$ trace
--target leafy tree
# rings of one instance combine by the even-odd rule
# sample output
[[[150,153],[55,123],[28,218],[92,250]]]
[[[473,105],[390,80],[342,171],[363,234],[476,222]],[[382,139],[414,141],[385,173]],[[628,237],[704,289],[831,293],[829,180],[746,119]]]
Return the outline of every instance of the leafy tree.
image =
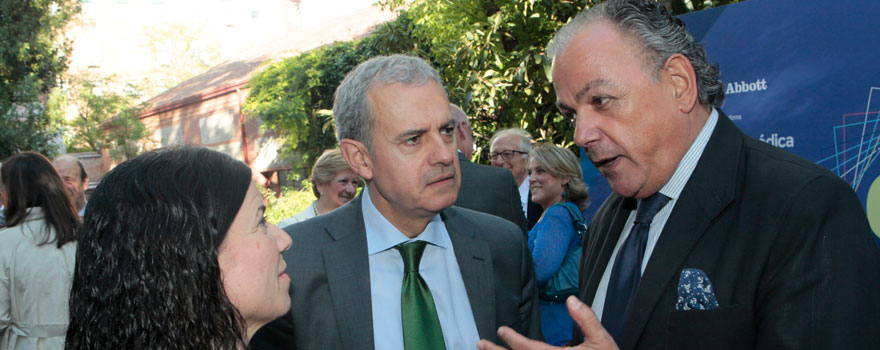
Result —
[[[554,106],[555,96],[549,78],[549,61],[544,55],[544,49],[558,28],[592,2],[581,2],[546,0],[508,0],[412,1],[406,10],[402,10],[405,2],[401,0],[389,0],[381,2],[384,6],[407,14],[415,24],[411,34],[419,40],[428,43],[430,50],[426,56],[440,72],[446,81],[451,101],[461,106],[470,117],[477,144],[481,150],[478,158],[484,158],[488,151],[488,141],[495,130],[508,127],[520,127],[531,131],[537,139],[571,145],[573,126],[564,120]]]
[[[47,114],[48,93],[52,87],[56,85],[58,75],[66,69],[71,46],[69,41],[63,35],[63,30],[68,22],[79,12],[79,0],[0,0],[0,74],[0,158],[4,159],[13,153],[24,150],[36,151],[52,156],[55,146],[50,143],[57,133],[47,129],[54,124]]]
[[[138,119],[139,113],[146,107],[138,102],[141,95],[138,89],[130,84],[117,84],[112,76],[97,78],[86,76],[77,76],[71,79],[72,85],[69,92],[69,103],[76,107],[77,115],[70,123],[73,132],[67,139],[67,149],[73,151],[98,151],[108,147],[112,159],[122,160],[135,157],[141,148],[141,143],[150,133]]]
[[[284,141],[283,156],[294,161],[294,169],[304,173],[324,150],[336,146],[335,129],[332,117],[332,109],[335,90],[347,73],[359,63],[380,53],[381,48],[396,50],[410,45],[396,41],[402,39],[393,32],[397,28],[389,28],[383,38],[370,37],[362,40],[340,42],[304,53],[272,64],[251,78],[248,86],[250,90],[244,106],[245,114],[262,119],[264,127],[276,132]]]
[[[335,89],[346,73],[359,63],[377,54],[407,53],[425,58],[441,73],[452,102],[460,105],[470,117],[478,148],[478,160],[487,158],[489,137],[498,128],[519,127],[528,130],[539,140],[548,141],[573,148],[573,125],[558,112],[555,106],[556,97],[550,79],[550,62],[543,51],[557,30],[583,9],[600,1],[513,0],[381,0],[380,5],[399,13],[396,20],[378,26],[372,34],[361,40],[335,44],[275,63],[250,80],[251,92],[245,104],[245,112],[263,120],[268,128],[274,130],[286,140],[287,157],[300,160],[301,169],[310,167],[312,159],[324,149],[334,145],[330,110]],[[667,8],[685,4],[679,13],[736,1],[732,0],[715,0],[708,2],[685,0],[664,0]]]

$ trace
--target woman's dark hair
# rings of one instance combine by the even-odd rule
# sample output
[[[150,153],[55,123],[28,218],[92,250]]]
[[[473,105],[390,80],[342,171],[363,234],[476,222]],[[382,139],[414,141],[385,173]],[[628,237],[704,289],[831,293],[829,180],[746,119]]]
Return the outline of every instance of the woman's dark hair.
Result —
[[[24,222],[28,215],[28,208],[35,207],[42,208],[43,217],[46,223],[44,237],[40,244],[56,243],[58,248],[69,242],[76,241],[81,224],[72,202],[60,176],[57,171],[45,156],[34,152],[23,152],[10,157],[3,163],[0,175],[6,193],[7,201],[5,212],[6,216],[6,227],[16,226]],[[54,241],[50,234],[49,226],[55,229]]]
[[[64,349],[236,349],[246,344],[245,322],[225,293],[217,257],[218,249],[241,205],[251,182],[251,172],[247,165],[225,154],[204,148],[180,147],[149,152],[121,164],[107,174],[91,196],[76,256],[76,266],[70,298],[70,320]]]

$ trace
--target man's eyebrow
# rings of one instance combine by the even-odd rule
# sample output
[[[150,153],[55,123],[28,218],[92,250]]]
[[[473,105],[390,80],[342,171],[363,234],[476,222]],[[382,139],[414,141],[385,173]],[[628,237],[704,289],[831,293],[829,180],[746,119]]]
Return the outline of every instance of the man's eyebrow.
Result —
[[[452,118],[451,117],[448,121],[440,126],[440,129],[450,128],[451,127],[455,127],[455,120]]]
[[[394,140],[401,141],[408,139],[412,137],[421,135],[427,132],[429,130],[427,129],[421,128],[423,129],[413,129],[407,130],[399,134],[398,135]]]
[[[576,101],[581,101],[589,92],[593,88],[599,86],[610,86],[614,84],[609,81],[604,79],[598,78],[600,79],[595,79],[588,82],[575,94]]]
[[[599,86],[613,86],[613,83],[605,79],[598,78],[587,82],[575,95],[575,103],[579,103],[589,92],[593,88]],[[556,101],[556,107],[563,111],[571,111],[575,109],[560,101]]]

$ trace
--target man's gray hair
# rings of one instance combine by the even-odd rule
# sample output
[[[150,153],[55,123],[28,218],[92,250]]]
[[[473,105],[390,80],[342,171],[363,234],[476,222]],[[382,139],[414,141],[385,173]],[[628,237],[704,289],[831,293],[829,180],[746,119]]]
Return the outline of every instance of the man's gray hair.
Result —
[[[469,129],[470,126],[469,119],[466,113],[458,106],[454,104],[450,103],[449,105],[451,116],[452,114],[453,119],[456,123],[460,122],[464,122]]]
[[[442,81],[437,71],[421,58],[402,55],[376,56],[358,65],[353,71],[349,72],[336,90],[333,111],[338,140],[351,139],[363,143],[369,151],[372,151],[372,132],[374,125],[374,117],[371,113],[367,95],[370,88],[377,85],[389,85],[395,83],[413,86],[420,86],[430,81],[436,82],[446,94]]]
[[[658,81],[660,70],[671,55],[678,53],[686,57],[694,68],[698,89],[698,99],[701,104],[710,107],[720,107],[724,100],[724,84],[719,80],[720,73],[719,68],[708,63],[704,48],[686,30],[680,19],[670,16],[663,5],[656,1],[650,0],[608,0],[583,11],[557,32],[547,49],[548,56],[553,59],[564,52],[574,38],[588,26],[599,21],[607,21],[616,27],[619,31],[640,43],[646,59],[645,67],[654,81]]]
[[[490,146],[495,143],[496,140],[502,137],[511,136],[516,136],[519,141],[519,150],[527,153],[531,151],[533,138],[528,132],[522,129],[518,128],[509,128],[503,129],[497,131],[490,140]],[[523,154],[522,157],[527,158],[529,154]]]

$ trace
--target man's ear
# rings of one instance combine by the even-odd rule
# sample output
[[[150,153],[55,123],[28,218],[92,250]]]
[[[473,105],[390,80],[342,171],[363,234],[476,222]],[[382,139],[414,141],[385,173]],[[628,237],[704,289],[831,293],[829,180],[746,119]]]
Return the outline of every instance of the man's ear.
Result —
[[[677,105],[681,113],[690,113],[696,105],[698,98],[698,88],[696,80],[696,74],[691,63],[686,57],[681,54],[676,53],[669,57],[664,64],[662,74],[667,75]]]
[[[340,141],[340,151],[353,171],[366,181],[372,180],[372,160],[369,153],[366,148],[361,142],[350,139],[344,139]]]
[[[83,191],[86,191],[88,189],[89,179],[87,175],[83,182]]]

